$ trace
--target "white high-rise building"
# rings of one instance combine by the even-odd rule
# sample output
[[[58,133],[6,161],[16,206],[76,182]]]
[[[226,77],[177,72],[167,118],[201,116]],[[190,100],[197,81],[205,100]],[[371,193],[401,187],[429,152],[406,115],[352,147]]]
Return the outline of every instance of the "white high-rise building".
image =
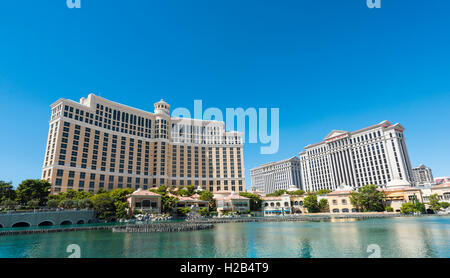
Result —
[[[432,170],[428,167],[424,166],[426,165],[421,164],[421,165],[417,167],[412,169],[413,173],[414,180],[417,186],[418,185],[429,184],[434,183],[434,179],[433,177]]]
[[[356,188],[369,184],[384,186],[390,181],[401,181],[408,183],[413,182],[412,169],[404,136],[404,128],[398,123],[393,125],[386,120],[378,124],[353,132],[334,130],[327,135],[322,142],[306,146],[304,151],[300,152],[300,159],[302,171],[302,185],[309,191],[316,191],[322,189],[334,190],[337,186],[344,184]]]
[[[287,190],[293,185],[297,187],[298,189],[302,189],[301,180],[301,175],[300,162],[298,157],[294,156],[294,157],[281,161],[268,163],[260,166],[251,170],[252,185],[252,189],[257,191],[261,191],[268,194],[281,189]]]

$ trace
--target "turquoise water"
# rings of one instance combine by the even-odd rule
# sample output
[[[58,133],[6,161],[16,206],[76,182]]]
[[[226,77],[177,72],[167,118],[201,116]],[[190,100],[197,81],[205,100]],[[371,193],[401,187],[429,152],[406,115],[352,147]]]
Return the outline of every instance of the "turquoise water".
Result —
[[[381,219],[308,222],[237,223],[219,224],[212,230],[174,233],[114,233],[110,231],[89,231],[11,236],[0,237],[0,258],[33,257],[67,257],[71,254],[66,252],[67,246],[74,244],[80,245],[81,258],[104,257],[174,257],[179,258],[218,257],[222,258],[229,257],[257,258],[276,257],[314,257],[367,257],[371,256],[390,257],[450,257],[450,217],[425,216],[427,217],[399,217]]]

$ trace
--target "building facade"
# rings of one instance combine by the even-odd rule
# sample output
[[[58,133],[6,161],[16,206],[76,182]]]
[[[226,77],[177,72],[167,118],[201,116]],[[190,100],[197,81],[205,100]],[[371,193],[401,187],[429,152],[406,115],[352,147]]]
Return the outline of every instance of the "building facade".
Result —
[[[262,205],[263,215],[266,216],[284,215],[291,214],[292,210],[291,209],[291,200],[290,196],[286,193],[280,196],[266,197],[262,197],[263,200]]]
[[[300,160],[302,172],[302,183],[307,191],[316,191],[322,189],[335,190],[340,184],[345,184],[355,188],[368,184],[373,184],[381,186],[385,185],[392,180],[403,180],[413,182],[412,169],[404,135],[404,128],[399,124],[394,125],[386,120],[378,124],[352,132],[334,130],[327,135],[322,142],[306,146],[304,151],[300,152]]]
[[[251,170],[252,186],[252,190],[256,191],[260,191],[268,194],[281,189],[287,190],[291,185],[295,185],[298,189],[302,189],[301,176],[300,161],[298,157],[293,157],[288,159],[276,162],[272,162],[258,167]]]
[[[428,167],[424,166],[426,165],[421,164],[421,165],[417,167],[412,169],[414,181],[416,184],[417,185],[430,184],[434,183],[434,179],[433,177],[432,170]]]
[[[170,117],[169,112],[170,106],[162,100],[154,104],[154,114],[124,105],[91,94],[86,98],[81,98],[79,103],[66,99],[60,99],[51,105],[51,118],[49,124],[49,131],[42,174],[42,178],[52,183],[52,194],[70,189],[95,192],[102,188],[106,190],[117,188],[149,188],[161,186],[181,186],[194,185],[213,192],[224,190],[240,192],[245,190],[242,132],[225,132],[225,122]]]

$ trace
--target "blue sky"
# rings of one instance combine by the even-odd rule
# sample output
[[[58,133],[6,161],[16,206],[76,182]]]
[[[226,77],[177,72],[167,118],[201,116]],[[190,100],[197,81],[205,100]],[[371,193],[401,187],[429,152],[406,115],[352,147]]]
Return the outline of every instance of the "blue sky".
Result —
[[[280,109],[280,150],[275,155],[260,155],[258,144],[247,144],[244,150],[247,185],[250,185],[250,169],[260,164],[296,155],[308,144],[318,142],[333,129],[353,131],[386,120],[404,125],[412,165],[426,164],[432,168],[435,176],[450,175],[450,116],[449,112],[450,102],[450,2],[446,0],[382,0],[382,9],[367,9],[364,0],[186,0],[182,1],[118,0],[82,0],[82,9],[67,9],[64,0],[4,0],[0,12],[0,107],[0,179],[17,183],[26,178],[40,178],[50,114],[49,105],[61,97],[76,100],[92,92],[115,101],[149,111],[153,111],[153,103],[163,98],[173,106],[193,109],[193,99],[202,99],[204,107],[218,107],[224,111],[228,107],[275,107]]]

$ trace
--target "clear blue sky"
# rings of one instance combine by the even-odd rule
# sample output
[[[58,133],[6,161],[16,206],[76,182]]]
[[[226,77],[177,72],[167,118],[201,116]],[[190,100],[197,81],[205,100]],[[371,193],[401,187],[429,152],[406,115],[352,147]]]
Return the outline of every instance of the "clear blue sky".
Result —
[[[245,145],[246,185],[250,185],[250,169],[260,164],[296,155],[308,144],[318,142],[333,129],[355,130],[386,120],[404,125],[408,148],[413,166],[424,163],[432,168],[435,176],[450,175],[450,112],[450,0],[382,0],[382,9],[368,9],[364,0],[157,0],[82,0],[82,9],[72,11],[65,6],[66,0],[3,0],[0,9],[0,117],[0,179],[17,183],[26,178],[40,178],[50,115],[49,105],[61,97],[76,100],[93,92],[109,99],[152,112],[154,102],[163,98],[174,107],[193,107],[193,99],[202,99],[205,107],[215,106],[224,110],[228,107],[278,107],[280,111],[280,150],[275,155],[259,155],[259,145]]]

